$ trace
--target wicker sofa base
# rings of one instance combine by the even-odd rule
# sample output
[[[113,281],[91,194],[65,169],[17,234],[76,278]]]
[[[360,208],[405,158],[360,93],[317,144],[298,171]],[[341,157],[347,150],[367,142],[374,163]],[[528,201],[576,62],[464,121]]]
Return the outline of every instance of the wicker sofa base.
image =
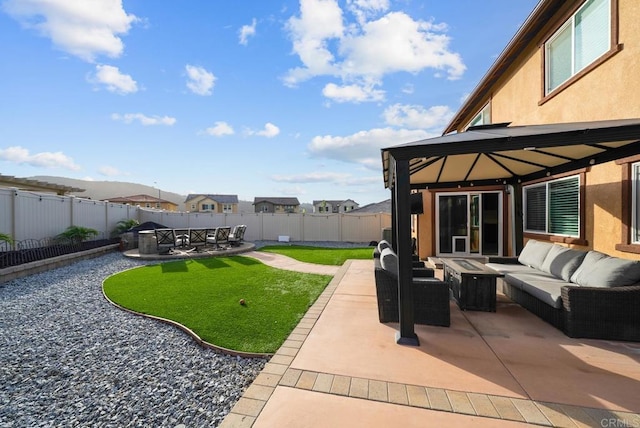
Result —
[[[509,298],[542,319],[565,333],[568,337],[640,342],[640,295],[640,286],[628,286],[605,289],[573,286],[563,288],[562,293],[563,307],[559,309],[551,307],[525,291],[511,285],[506,281],[502,281],[502,291]]]
[[[518,288],[513,286],[502,279],[502,292],[513,301],[539,317],[540,318],[562,331],[564,331],[565,315],[563,310],[555,308],[541,301],[537,298],[526,292]]]
[[[413,283],[414,321],[417,324],[441,326],[450,326],[450,296],[448,284],[433,278],[428,279],[421,279]],[[383,323],[399,321],[398,283],[396,278],[380,267],[375,267],[375,274],[379,321]]]

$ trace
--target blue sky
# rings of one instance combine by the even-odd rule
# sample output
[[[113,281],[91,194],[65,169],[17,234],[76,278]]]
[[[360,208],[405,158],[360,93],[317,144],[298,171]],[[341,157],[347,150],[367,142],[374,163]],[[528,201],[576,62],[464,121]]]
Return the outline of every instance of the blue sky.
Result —
[[[236,194],[244,201],[259,196],[296,196],[302,202],[351,198],[362,205],[391,197],[382,180],[380,148],[438,135],[536,5],[537,0],[451,0],[302,0],[298,1],[124,0],[0,0],[0,174],[22,177],[49,175],[100,181],[125,181],[149,185],[181,194],[196,193]]]

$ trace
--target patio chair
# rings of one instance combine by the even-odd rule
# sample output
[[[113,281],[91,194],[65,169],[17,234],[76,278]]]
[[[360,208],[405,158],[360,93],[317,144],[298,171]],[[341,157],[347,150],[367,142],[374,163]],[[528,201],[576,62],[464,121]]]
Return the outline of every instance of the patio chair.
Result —
[[[166,228],[168,229],[155,229],[156,241],[157,249],[159,254],[169,254],[176,246],[176,241],[175,230]]]
[[[450,323],[449,285],[427,274],[427,269],[414,269],[412,281],[413,288],[414,320],[415,324],[422,324],[448,327]],[[374,259],[376,290],[378,303],[379,321],[383,323],[399,321],[398,282],[398,268],[397,255],[389,248],[382,251],[379,259]],[[426,275],[417,274],[424,270]]]
[[[244,238],[244,234],[247,226],[245,225],[239,225],[234,227],[234,228],[229,235],[228,239],[231,246],[235,246],[239,245],[243,242]]]
[[[174,229],[175,237],[176,242],[175,240],[176,247],[179,247],[184,248],[188,247],[190,243],[189,240],[189,230],[187,229]]]
[[[189,246],[195,247],[196,252],[203,248],[206,244],[207,232],[207,228],[190,228],[189,231],[188,242],[189,240]]]
[[[216,250],[222,249],[226,249],[229,242],[229,235],[232,227],[219,227],[215,229],[215,234],[211,235],[211,234],[206,237],[206,244],[214,246]]]

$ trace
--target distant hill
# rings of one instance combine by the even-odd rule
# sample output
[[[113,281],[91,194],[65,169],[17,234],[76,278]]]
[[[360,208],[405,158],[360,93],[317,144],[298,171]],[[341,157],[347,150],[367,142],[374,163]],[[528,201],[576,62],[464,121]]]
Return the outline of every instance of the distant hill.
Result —
[[[74,196],[98,200],[103,200],[111,198],[143,194],[158,197],[158,189],[151,186],[128,182],[106,181],[92,181],[50,176],[34,176],[26,178],[67,186],[85,189],[85,192],[79,192]],[[182,195],[166,191],[160,190],[160,198],[177,204],[179,210],[184,210],[184,201],[187,195]]]
[[[143,194],[158,197],[158,189],[154,187],[130,182],[108,181],[94,181],[74,179],[64,177],[50,176],[33,176],[24,178],[77,188],[85,189],[85,192],[79,192],[74,196],[97,200],[103,200],[113,198]],[[186,211],[184,202],[187,195],[182,195],[166,191],[160,189],[160,198],[177,204],[180,211]],[[390,212],[390,200],[374,204],[370,204],[353,211],[368,212]],[[254,213],[253,201],[245,201],[239,200],[239,213]],[[301,203],[301,212],[303,208],[306,213],[313,213],[313,205],[309,203]]]

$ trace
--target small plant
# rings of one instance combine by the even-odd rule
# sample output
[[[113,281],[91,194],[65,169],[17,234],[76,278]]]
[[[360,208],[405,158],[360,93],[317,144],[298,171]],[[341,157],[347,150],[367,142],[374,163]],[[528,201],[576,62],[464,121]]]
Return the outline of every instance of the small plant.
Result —
[[[71,242],[78,243],[83,242],[91,237],[96,236],[100,233],[97,230],[89,228],[78,226],[70,226],[62,233],[56,237],[70,240]]]
[[[119,235],[125,232],[133,227],[138,226],[140,223],[135,219],[126,219],[118,222],[116,227],[113,231],[112,233],[112,237],[118,236]]]
[[[6,242],[10,244],[13,244],[14,242],[13,238],[9,235],[2,233],[0,233],[0,242]]]

